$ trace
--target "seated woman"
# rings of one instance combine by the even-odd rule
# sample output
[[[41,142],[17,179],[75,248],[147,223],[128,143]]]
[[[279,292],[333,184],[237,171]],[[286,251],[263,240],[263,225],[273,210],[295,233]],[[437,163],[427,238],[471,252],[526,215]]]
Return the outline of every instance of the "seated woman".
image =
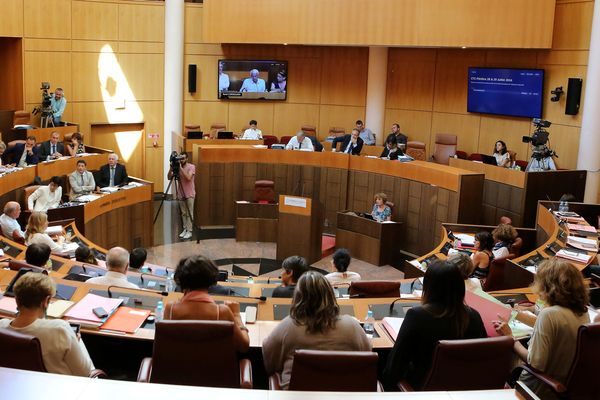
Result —
[[[58,236],[56,242],[45,232],[48,227],[48,223],[47,214],[44,212],[32,212],[28,220],[25,233],[25,244],[30,245],[36,243],[43,243],[49,246],[52,252],[62,252],[62,245],[65,239],[64,236]]]
[[[487,276],[489,271],[489,267],[494,257],[492,250],[494,245],[494,241],[491,233],[486,231],[480,231],[475,236],[475,252],[470,256],[474,267],[471,277],[478,279],[485,279]]]
[[[571,264],[557,258],[551,258],[540,263],[534,278],[533,290],[545,304],[544,308],[539,312],[529,344],[527,349],[518,341],[514,341],[514,351],[521,359],[536,369],[565,384],[568,375],[576,350],[578,326],[591,322],[586,307],[589,299],[588,288],[584,281],[581,273]],[[548,389],[528,373],[522,372],[520,379],[542,399],[555,398]],[[496,331],[500,334],[512,337],[512,331],[505,321],[494,321]]]
[[[49,270],[52,270],[52,263],[50,259],[51,251],[50,247],[46,244],[42,243],[36,244],[35,243],[28,246],[26,250],[25,260],[28,264]]]
[[[382,158],[386,158],[392,160],[397,160],[399,156],[404,155],[402,151],[398,146],[397,139],[395,134],[389,134],[386,139],[386,143],[384,148],[380,156]]]
[[[184,295],[177,303],[169,303],[165,306],[164,315],[164,320],[213,320],[232,321],[234,325],[234,343],[237,351],[246,352],[249,347],[249,340],[248,331],[241,319],[239,302],[227,302],[223,305],[217,305],[208,292],[208,288],[217,283],[218,269],[210,259],[200,255],[196,255],[181,259],[178,264],[173,278],[183,291]]]
[[[89,247],[83,244],[79,244],[79,247],[76,249],[75,254],[75,259],[76,261],[94,265],[98,265],[98,261],[97,261]]]
[[[287,85],[286,76],[286,72],[287,71],[283,70],[278,72],[276,77],[276,81],[272,82],[271,85],[270,92],[276,93],[280,92],[281,93],[285,93],[286,91],[286,83]]]
[[[371,214],[374,220],[378,222],[391,221],[391,208],[386,205],[387,197],[385,193],[377,193],[374,197],[375,203]]]
[[[470,278],[474,270],[474,266],[469,256],[461,252],[457,253],[452,254],[448,257],[448,261],[452,263],[457,266],[463,278],[465,285],[465,289],[468,291],[473,291],[478,289],[482,289],[481,282],[478,278]]]
[[[355,318],[347,315],[340,315],[339,310],[332,287],[321,273],[313,271],[307,271],[299,280],[295,291],[289,316],[283,319],[263,342],[262,349],[265,369],[268,374],[281,373],[282,388],[287,389],[289,385],[294,353],[298,349],[328,350],[341,351],[371,351],[371,344],[360,324]]]
[[[331,262],[333,272],[329,273],[325,277],[331,285],[350,284],[351,282],[360,280],[361,276],[355,272],[347,271],[349,265],[351,261],[351,257],[347,249],[341,248],[334,252]]]
[[[461,273],[456,265],[447,261],[440,260],[433,263],[425,272],[422,297],[422,306],[414,307],[407,311],[393,348],[389,356],[383,374],[384,387],[388,390],[397,390],[397,383],[405,378],[417,391],[421,388],[431,365],[434,351],[438,341],[443,340],[482,338],[487,336],[480,314],[464,304],[465,287]]]
[[[512,162],[510,158],[510,154],[508,152],[505,142],[500,140],[495,143],[493,155],[496,159],[497,165],[500,167],[510,167]]]
[[[71,143],[66,146],[67,150],[68,151],[70,156],[75,156],[86,152],[85,147],[83,143],[83,139],[82,135],[78,132],[75,132],[71,137]]]
[[[495,243],[492,250],[494,255],[495,259],[506,258],[510,253],[509,248],[518,236],[516,229],[510,225],[506,224],[499,224],[492,232],[493,239]]]

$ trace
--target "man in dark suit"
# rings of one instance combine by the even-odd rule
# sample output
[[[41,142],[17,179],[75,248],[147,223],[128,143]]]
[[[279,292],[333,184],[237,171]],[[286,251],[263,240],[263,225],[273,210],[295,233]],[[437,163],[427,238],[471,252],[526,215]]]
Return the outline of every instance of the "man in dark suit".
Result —
[[[6,153],[9,157],[12,163],[19,167],[25,167],[29,165],[33,165],[38,164],[39,160],[39,150],[36,146],[36,136],[28,136],[25,143],[17,143],[13,148],[7,149]]]
[[[115,153],[111,153],[108,157],[108,164],[101,167],[99,172],[98,181],[98,185],[100,188],[107,187],[119,186],[125,184],[127,184],[129,179],[126,170],[125,166],[118,163],[118,157]]]
[[[42,161],[56,159],[63,156],[65,154],[64,143],[59,142],[60,136],[58,132],[52,132],[49,140],[42,143],[40,147],[40,158]]]
[[[341,146],[340,151],[349,154],[356,155],[360,155],[362,148],[364,143],[362,138],[359,137],[360,132],[356,128],[352,130],[351,136],[347,134]]]

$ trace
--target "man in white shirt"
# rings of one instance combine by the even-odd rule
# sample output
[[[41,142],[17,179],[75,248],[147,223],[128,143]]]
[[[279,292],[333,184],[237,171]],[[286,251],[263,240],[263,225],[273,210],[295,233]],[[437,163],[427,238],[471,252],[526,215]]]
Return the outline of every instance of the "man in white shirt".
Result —
[[[53,176],[47,186],[41,186],[30,195],[28,199],[28,209],[31,211],[46,211],[51,208],[55,208],[59,206],[62,198],[62,178],[58,176]]]
[[[6,319],[0,320],[0,328],[6,328],[24,334],[35,336],[40,341],[43,363],[48,372],[58,374],[81,376],[89,376],[94,367],[91,359],[84,344],[72,330],[68,322],[60,319],[46,320],[45,316],[51,299],[56,293],[56,286],[48,275],[40,273],[29,272],[19,278],[14,287],[15,298],[19,312],[14,320]]]
[[[128,281],[126,275],[129,264],[129,252],[123,248],[119,247],[115,247],[110,249],[106,257],[106,264],[108,272],[103,276],[92,278],[86,281],[86,283],[136,289],[140,287]]]
[[[20,216],[21,208],[19,203],[14,201],[10,201],[6,203],[4,208],[4,212],[0,217],[0,225],[2,230],[2,234],[6,237],[10,239],[24,239],[24,233],[21,228],[17,220]]]
[[[310,139],[308,139],[303,131],[298,131],[296,136],[292,137],[286,146],[286,150],[297,150],[304,149],[308,151],[314,151],[314,147]]]
[[[70,195],[70,199],[72,200],[83,195],[90,194],[96,187],[95,181],[92,173],[86,170],[87,166],[86,161],[81,159],[77,161],[77,168],[69,177],[69,181],[71,189]]]
[[[252,69],[250,72],[250,78],[245,78],[239,92],[266,92],[266,87],[264,79],[259,78],[259,71],[256,69]]]
[[[229,90],[230,82],[230,80],[228,74],[224,73],[223,70],[223,62],[219,62],[219,93],[223,91],[225,91]]]
[[[240,139],[247,140],[259,140],[263,139],[261,130],[257,129],[257,121],[252,119],[249,123],[250,127],[244,131],[243,137]]]

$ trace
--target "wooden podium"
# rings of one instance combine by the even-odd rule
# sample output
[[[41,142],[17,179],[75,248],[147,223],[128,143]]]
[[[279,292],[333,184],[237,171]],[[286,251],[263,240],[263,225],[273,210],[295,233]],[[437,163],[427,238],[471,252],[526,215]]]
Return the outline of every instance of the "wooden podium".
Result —
[[[279,218],[278,225],[276,258],[280,261],[292,255],[298,255],[306,258],[307,262],[311,264],[321,259],[322,249],[322,225],[321,210],[318,203],[313,203],[311,198],[283,195],[279,195]]]

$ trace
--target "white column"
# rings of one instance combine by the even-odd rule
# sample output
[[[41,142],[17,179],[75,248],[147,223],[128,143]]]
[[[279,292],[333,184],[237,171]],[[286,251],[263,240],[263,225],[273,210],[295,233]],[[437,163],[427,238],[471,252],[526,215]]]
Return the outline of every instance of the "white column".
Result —
[[[184,13],[185,11],[184,0],[165,0],[165,20],[164,61],[164,154],[164,184],[165,190],[168,184],[167,175],[169,164],[169,158],[172,151],[177,149],[174,142],[173,131],[182,135],[183,119],[183,76],[184,68],[183,64],[184,60]]]
[[[597,203],[600,185],[600,158],[598,154],[598,149],[600,149],[600,113],[598,112],[600,105],[600,1],[595,1],[590,44],[587,74],[585,85],[585,96],[583,102],[583,113],[577,167],[579,169],[584,169],[588,171],[587,175],[585,195],[585,202]]]
[[[365,126],[372,130],[376,135],[376,144],[379,145],[383,144],[387,130],[384,125],[387,77],[388,47],[369,47],[369,56],[366,106]]]

